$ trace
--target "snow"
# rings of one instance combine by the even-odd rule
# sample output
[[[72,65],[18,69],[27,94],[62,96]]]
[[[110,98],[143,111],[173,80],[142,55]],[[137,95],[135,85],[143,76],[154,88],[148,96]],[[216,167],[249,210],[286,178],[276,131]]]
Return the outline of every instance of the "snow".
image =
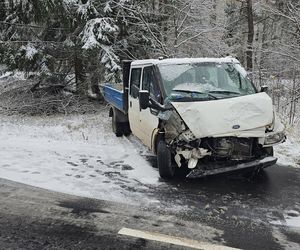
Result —
[[[103,8],[104,13],[111,13],[112,11],[111,7],[110,6],[110,2],[106,2],[104,9]]]
[[[25,56],[28,60],[32,60],[37,53],[38,55],[38,50],[31,44],[29,43],[25,46],[21,46],[20,50],[24,50],[25,52]]]
[[[118,63],[119,63],[119,59],[117,55],[113,53],[113,52],[109,46],[101,45],[102,50],[106,53],[103,54],[103,57],[101,59],[101,63],[105,65],[106,68],[111,70],[113,72],[120,70],[121,70],[121,68]]]
[[[6,78],[12,75],[12,72],[8,72],[4,73],[4,74],[0,76],[0,79]]]
[[[1,76],[0,74],[0,80],[2,81],[6,81],[4,82],[7,83],[7,79],[9,78],[9,81],[17,80],[21,80],[21,81],[26,79],[25,74],[25,72],[19,71],[13,71],[15,72],[9,71],[4,72]],[[0,83],[0,88],[1,86],[1,82]],[[31,73],[30,71],[28,74]]]
[[[85,26],[84,29],[80,35],[84,44],[82,48],[85,49],[92,49],[98,47],[102,44],[109,43],[109,39],[108,34],[114,34],[118,32],[118,28],[114,23],[114,21],[110,18],[96,18],[88,21]]]
[[[223,58],[177,58],[165,59],[159,60],[161,59],[155,59],[137,60],[132,62],[132,65],[135,66],[147,64],[162,65],[179,64],[183,64],[202,63],[220,63],[218,64],[225,63],[230,63],[239,64],[240,62],[236,59],[232,57],[225,57]]]
[[[285,211],[283,215],[284,219],[280,220],[274,220],[270,221],[270,224],[278,226],[285,226],[295,228],[300,228],[300,214],[298,211],[292,210],[288,210],[290,211]]]
[[[293,167],[300,168],[300,131],[299,126],[295,126],[287,129],[287,141],[274,147],[275,157],[279,158],[278,159],[278,164],[283,165],[291,166]]]
[[[50,118],[46,117],[24,118],[0,116],[0,177],[14,181],[42,188],[74,195],[134,204],[142,204],[156,201],[151,200],[145,193],[150,191],[153,186],[159,185],[159,174],[142,155],[150,154],[145,147],[134,138],[118,138],[112,133],[108,116],[108,110],[104,109],[98,115],[58,116]]]
[[[74,47],[75,45],[73,41],[72,41],[70,37],[69,37],[63,42],[65,46],[70,47]]]
[[[66,4],[74,4],[78,1],[76,0],[64,0],[62,1]]]
[[[285,218],[286,224],[287,226],[292,227],[296,227],[300,228],[300,216],[296,217],[289,217],[289,216]]]
[[[80,34],[81,39],[83,44],[82,48],[87,50],[92,49],[98,48],[100,52],[100,61],[105,67],[105,79],[108,81],[116,82],[119,77],[119,73],[118,72],[122,69],[119,65],[119,59],[117,55],[116,55],[112,46],[108,46],[107,44],[110,44],[111,36],[118,34],[119,28],[115,24],[113,19],[105,17],[107,18],[97,18],[89,20],[86,24],[83,30]]]

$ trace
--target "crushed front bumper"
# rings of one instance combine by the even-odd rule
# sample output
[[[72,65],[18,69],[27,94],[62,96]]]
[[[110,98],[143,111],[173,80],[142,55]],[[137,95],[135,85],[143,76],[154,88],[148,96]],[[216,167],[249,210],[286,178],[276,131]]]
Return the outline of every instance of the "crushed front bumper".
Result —
[[[209,170],[205,170],[197,168],[191,171],[186,177],[191,178],[196,178],[223,173],[237,171],[249,168],[253,168],[255,167],[259,169],[260,168],[265,168],[270,166],[276,163],[277,162],[277,158],[273,157],[264,157],[266,158],[255,160],[250,162],[237,164],[232,166],[221,168],[213,169]]]

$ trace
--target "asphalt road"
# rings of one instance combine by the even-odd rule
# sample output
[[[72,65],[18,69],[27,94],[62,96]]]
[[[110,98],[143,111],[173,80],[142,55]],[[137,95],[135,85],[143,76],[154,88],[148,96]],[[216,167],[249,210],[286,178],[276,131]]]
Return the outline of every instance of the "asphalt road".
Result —
[[[255,179],[250,179],[241,175],[223,175],[194,180],[177,179],[146,191],[149,195],[158,202],[144,207],[83,198],[48,191],[0,179],[0,249],[171,249],[187,249],[173,244],[117,234],[123,228],[128,228],[164,234],[213,244],[245,249],[300,249],[300,228],[290,226],[286,224],[286,215],[297,216],[289,211],[300,212],[300,169],[279,166],[275,166],[268,169]]]

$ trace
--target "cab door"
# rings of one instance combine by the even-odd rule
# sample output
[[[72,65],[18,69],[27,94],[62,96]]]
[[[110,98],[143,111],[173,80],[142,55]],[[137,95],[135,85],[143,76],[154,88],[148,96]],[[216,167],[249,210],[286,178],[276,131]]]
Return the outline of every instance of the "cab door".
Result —
[[[158,128],[159,120],[157,116],[156,117],[157,111],[153,110],[149,108],[148,108],[144,110],[140,110],[140,121],[141,139],[143,143],[151,149],[152,145],[152,139],[153,133],[156,128]],[[142,84],[141,89],[144,90],[148,90],[150,94],[151,98],[155,99],[156,101],[160,102],[161,94],[155,76],[153,66],[147,66],[143,68],[142,80]]]
[[[131,68],[129,86],[128,110],[129,121],[131,130],[133,134],[139,138],[141,137],[140,121],[139,116],[140,111],[139,102],[139,98],[138,100],[139,95],[140,85],[142,73],[142,68],[140,67],[138,68]]]

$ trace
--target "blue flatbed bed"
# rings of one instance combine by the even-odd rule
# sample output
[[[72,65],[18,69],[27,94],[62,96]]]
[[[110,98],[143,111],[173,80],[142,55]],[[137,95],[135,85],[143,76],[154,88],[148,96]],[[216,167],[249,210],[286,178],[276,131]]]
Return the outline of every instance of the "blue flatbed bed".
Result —
[[[126,105],[124,105],[124,90],[121,90],[117,87],[122,87],[123,89],[123,86],[119,84],[118,85],[114,85],[106,83],[107,84],[102,85],[102,93],[105,100],[107,102],[112,106],[116,108],[124,113],[126,113]]]

